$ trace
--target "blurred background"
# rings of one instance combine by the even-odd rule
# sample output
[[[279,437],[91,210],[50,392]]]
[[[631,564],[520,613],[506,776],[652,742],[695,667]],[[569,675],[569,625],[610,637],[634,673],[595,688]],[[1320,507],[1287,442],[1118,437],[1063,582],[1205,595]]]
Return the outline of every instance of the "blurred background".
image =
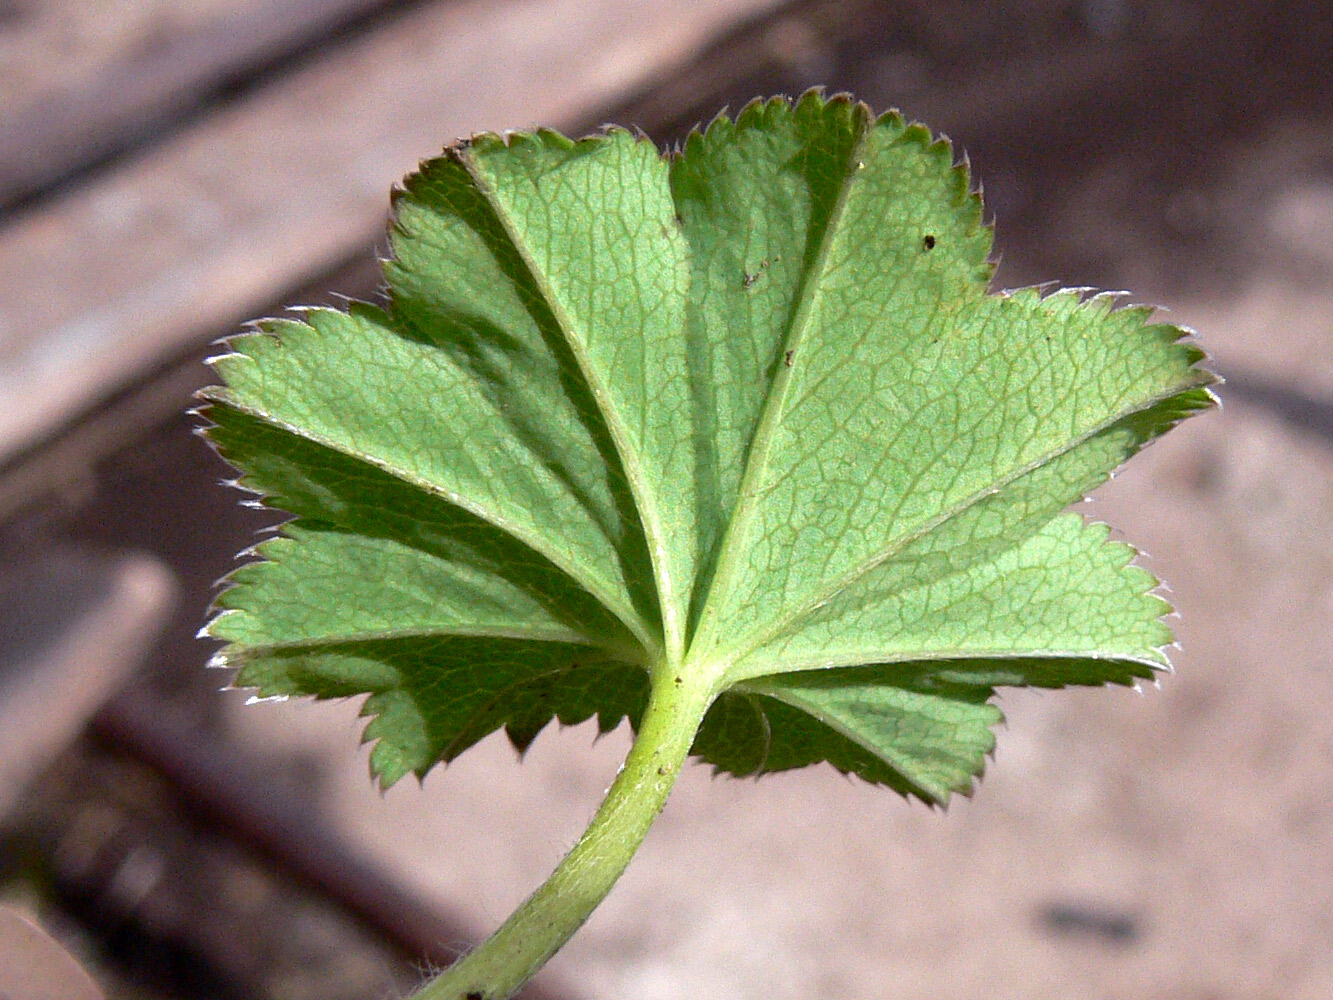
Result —
[[[246,509],[185,415],[212,341],[284,306],[377,296],[389,186],[446,143],[479,130],[548,124],[573,133],[618,121],[670,145],[725,106],[821,84],[925,121],[967,153],[997,224],[998,288],[1047,281],[1125,290],[1197,329],[1225,379],[1224,408],[1171,433],[1100,493],[1090,509],[1144,549],[1146,565],[1172,584],[1182,648],[1160,690],[1003,694],[1008,720],[992,767],[973,798],[936,813],[819,768],[748,783],[691,768],[622,884],[525,996],[577,1000],[1034,997],[1199,1000],[1324,1000],[1333,994],[1333,531],[1333,11],[1328,4],[1125,0],[130,0],[0,0],[0,901],[35,916],[95,973],[110,999],[381,1000],[412,988],[424,970],[484,935],[549,872],[589,818],[629,744],[624,728],[595,743],[589,726],[543,732],[521,766],[503,737],[493,737],[449,768],[381,795],[370,786],[354,703],[250,705],[204,665],[211,648],[195,639],[216,581],[273,516]]]

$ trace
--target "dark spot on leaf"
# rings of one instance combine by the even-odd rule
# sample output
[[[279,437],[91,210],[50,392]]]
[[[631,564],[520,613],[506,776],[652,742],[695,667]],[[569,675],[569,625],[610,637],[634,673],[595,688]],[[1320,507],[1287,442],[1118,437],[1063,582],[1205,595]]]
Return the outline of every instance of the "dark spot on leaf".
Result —
[[[486,1000],[483,993],[479,991],[469,991],[465,996],[465,1000]]]
[[[774,257],[761,261],[755,273],[743,272],[742,287],[748,289],[761,277],[771,264],[781,259],[780,255],[775,255]]]
[[[657,774],[660,776],[665,776],[667,773],[667,769],[663,766],[659,766],[657,769]]]
[[[789,368],[793,366],[794,360],[794,350],[789,350],[785,352],[784,361],[785,366]]]
[[[683,683],[683,679],[679,676],[674,677],[674,682],[676,685],[680,685]]]
[[[926,234],[923,239],[923,246],[924,250],[929,251],[934,249],[936,245],[936,237],[932,234]]]

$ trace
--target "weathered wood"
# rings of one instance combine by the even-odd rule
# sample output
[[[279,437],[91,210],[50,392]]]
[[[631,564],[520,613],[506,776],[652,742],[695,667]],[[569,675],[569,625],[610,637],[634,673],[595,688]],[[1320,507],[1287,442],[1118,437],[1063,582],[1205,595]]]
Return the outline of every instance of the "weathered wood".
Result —
[[[212,382],[211,374],[202,361],[214,350],[203,341],[160,366],[156,365],[140,373],[49,438],[0,469],[0,525],[6,524],[18,511],[50,502],[53,497],[79,496],[94,476],[97,464],[143,441],[146,431],[178,419],[189,406],[194,393]],[[341,304],[349,298],[372,299],[380,282],[380,267],[371,246],[365,246],[344,266],[313,276],[305,286],[284,291],[284,301],[312,306]]]
[[[20,563],[0,566],[0,701],[6,712],[6,724],[0,728],[0,818],[21,802],[26,784],[81,730],[103,701],[128,679],[171,610],[177,588],[169,568],[147,554],[109,557],[71,549],[47,550]],[[0,997],[8,995],[0,978]]]
[[[140,138],[209,97],[219,87],[292,50],[335,32],[371,12],[402,4],[402,0],[138,0],[46,0],[42,3],[19,3],[0,25],[0,190],[0,205],[12,202]]]
[[[525,3],[461,0],[417,8],[186,130],[151,152],[21,218],[0,235],[0,280],[7,302],[0,320],[0,462],[4,462],[153,364],[246,318],[302,281],[375,241],[382,230],[389,185],[452,139],[488,127],[574,124],[684,60],[721,30],[778,5],[776,0],[535,0]]]
[[[102,1000],[103,995],[89,976],[63,947],[24,915],[8,907],[0,906],[0,995],[18,1000]]]

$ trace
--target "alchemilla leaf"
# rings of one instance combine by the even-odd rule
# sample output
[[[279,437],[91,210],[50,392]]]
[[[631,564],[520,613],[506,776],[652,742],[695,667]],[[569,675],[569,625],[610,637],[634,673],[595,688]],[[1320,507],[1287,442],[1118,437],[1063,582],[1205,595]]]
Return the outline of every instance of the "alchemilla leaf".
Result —
[[[475,137],[422,166],[396,195],[387,303],[261,323],[214,362],[223,384],[206,392],[210,439],[243,473],[242,484],[296,517],[231,578],[208,632],[226,643],[218,657],[261,695],[367,696],[373,768],[385,784],[445,761],[500,727],[522,748],[551,720],[638,724],[655,684],[704,685],[713,701],[694,742],[694,754],[730,774],[751,775],[822,762],[932,803],[968,789],[993,746],[996,686],[1131,683],[1165,666],[1165,605],[1127,547],[1066,509],[1149,441],[1212,401],[1200,352],[1145,311],[1081,292],[989,292],[991,237],[965,170],[924,128],[847,100],[811,95],[750,104],[734,121],[723,116],[671,154],[622,129],[574,142],[552,131]]]

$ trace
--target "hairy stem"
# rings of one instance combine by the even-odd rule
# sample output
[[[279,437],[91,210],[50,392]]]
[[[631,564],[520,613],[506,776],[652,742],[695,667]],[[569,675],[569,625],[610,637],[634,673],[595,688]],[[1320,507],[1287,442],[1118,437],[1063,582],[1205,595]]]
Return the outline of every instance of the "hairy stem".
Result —
[[[689,679],[664,665],[653,674],[652,692],[636,739],[624,765],[587,829],[552,874],[487,940],[413,995],[412,1000],[502,1000],[514,994],[579,929],[624,871],[668,797],[714,693],[711,684]]]

